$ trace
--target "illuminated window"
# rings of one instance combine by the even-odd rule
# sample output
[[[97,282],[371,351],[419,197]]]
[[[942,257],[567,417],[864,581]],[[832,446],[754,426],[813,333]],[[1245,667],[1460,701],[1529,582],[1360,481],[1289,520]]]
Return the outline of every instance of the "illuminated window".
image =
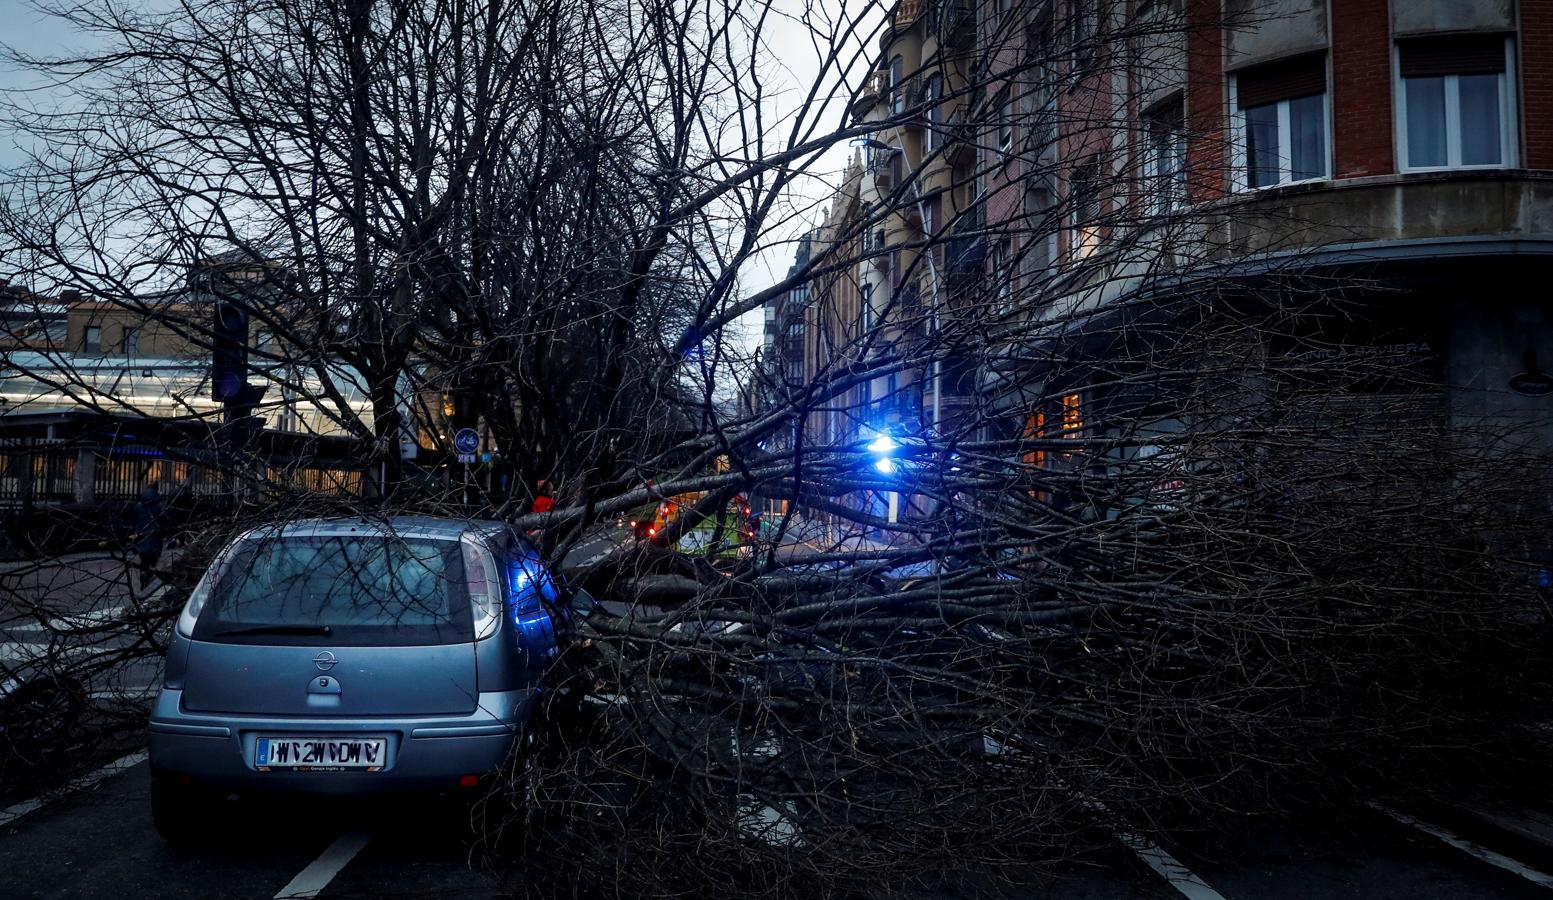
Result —
[[[1038,410],[1026,417],[1024,429],[1024,440],[1029,441],[1040,441],[1046,437],[1046,416],[1044,411]],[[1046,468],[1048,460],[1048,452],[1043,448],[1037,447],[1021,455],[1023,462],[1035,468]],[[1043,490],[1033,490],[1028,493],[1031,498],[1042,503],[1049,502],[1049,493]]]
[[[1060,416],[1060,425],[1061,433],[1064,438],[1077,438],[1077,433],[1084,426],[1080,393],[1070,393],[1062,396],[1060,400],[1061,409]]]
[[[1037,411],[1027,417],[1025,422],[1024,439],[1032,441],[1045,438],[1046,418],[1044,411]],[[1045,449],[1037,448],[1023,454],[1022,458],[1025,463],[1038,467],[1044,467],[1048,458]]]

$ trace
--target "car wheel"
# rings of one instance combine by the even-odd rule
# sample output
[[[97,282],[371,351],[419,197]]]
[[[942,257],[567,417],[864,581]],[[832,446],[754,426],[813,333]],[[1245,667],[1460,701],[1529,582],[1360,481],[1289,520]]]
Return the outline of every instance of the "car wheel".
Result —
[[[151,796],[153,824],[159,835],[170,845],[187,845],[197,843],[200,836],[212,833],[210,815],[213,810],[208,797],[196,788],[177,784],[165,778],[153,777]]]

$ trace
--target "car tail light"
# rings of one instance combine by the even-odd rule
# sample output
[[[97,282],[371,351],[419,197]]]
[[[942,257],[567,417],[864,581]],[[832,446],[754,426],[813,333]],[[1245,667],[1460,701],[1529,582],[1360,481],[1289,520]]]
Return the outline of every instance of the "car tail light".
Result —
[[[218,553],[190,594],[176,623],[178,633],[191,639],[199,617],[225,570],[228,563],[249,536],[245,535],[234,541]]]
[[[497,629],[501,612],[500,591],[494,562],[490,554],[470,538],[465,537],[461,542],[467,589],[470,600],[476,640],[491,636]]]

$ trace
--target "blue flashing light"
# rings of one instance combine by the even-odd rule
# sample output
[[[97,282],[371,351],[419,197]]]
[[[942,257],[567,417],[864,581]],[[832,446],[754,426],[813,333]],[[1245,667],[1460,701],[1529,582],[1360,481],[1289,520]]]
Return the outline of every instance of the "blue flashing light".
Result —
[[[893,458],[893,454],[901,446],[888,433],[880,432],[872,441],[866,445],[866,449],[878,458],[872,463],[875,470],[885,475],[895,474],[899,466]]]
[[[555,626],[550,609],[558,601],[558,592],[552,579],[536,555],[530,554],[522,558],[511,560],[508,569],[508,581],[510,592],[508,602],[512,621],[525,647],[544,656],[553,651],[556,643]]]
[[[867,445],[867,449],[877,455],[887,457],[891,455],[900,445],[886,433],[880,433]]]

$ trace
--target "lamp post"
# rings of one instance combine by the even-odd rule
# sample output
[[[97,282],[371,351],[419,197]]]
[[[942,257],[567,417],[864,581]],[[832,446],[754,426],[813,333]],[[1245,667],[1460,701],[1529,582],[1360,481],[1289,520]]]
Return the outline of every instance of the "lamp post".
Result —
[[[894,475],[899,469],[899,465],[895,458],[895,452],[901,447],[888,433],[881,432],[865,447],[874,457],[873,466],[875,470],[884,475]],[[892,490],[887,492],[888,513],[887,520],[890,524],[897,524],[899,514],[899,495],[897,491]]]
[[[930,314],[930,332],[936,336],[939,328],[938,316],[940,303],[939,288],[939,277],[930,246],[933,236],[927,230],[927,219],[923,203],[900,129],[899,125],[892,127],[892,133],[897,143],[893,146],[871,136],[862,136],[851,139],[848,145],[873,150],[887,150],[901,153],[907,181],[910,185],[913,201],[917,208],[919,229],[924,240],[924,250],[928,270],[931,297]],[[933,394],[932,409],[932,424],[935,431],[941,430],[941,418],[942,361],[939,353],[935,351],[933,359],[931,381]]]

